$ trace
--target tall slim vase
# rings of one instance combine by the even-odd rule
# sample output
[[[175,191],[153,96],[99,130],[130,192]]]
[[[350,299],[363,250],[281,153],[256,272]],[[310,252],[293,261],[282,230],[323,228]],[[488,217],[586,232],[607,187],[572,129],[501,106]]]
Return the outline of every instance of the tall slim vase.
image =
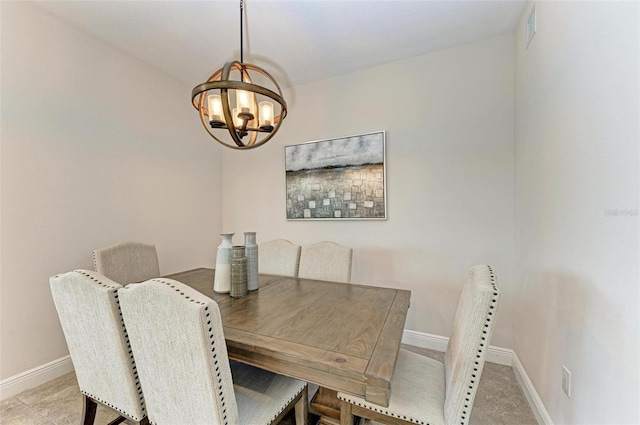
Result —
[[[258,279],[258,246],[256,242],[256,232],[244,232],[245,244],[245,248],[247,260],[247,283],[249,291],[257,290],[259,286]]]
[[[233,246],[233,256],[231,262],[231,283],[230,296],[236,298],[244,296],[247,294],[247,259],[245,253],[245,246]]]
[[[235,233],[221,233],[222,241],[217,250],[214,283],[214,292],[225,293],[230,292],[231,278],[231,263],[233,247],[232,238]]]

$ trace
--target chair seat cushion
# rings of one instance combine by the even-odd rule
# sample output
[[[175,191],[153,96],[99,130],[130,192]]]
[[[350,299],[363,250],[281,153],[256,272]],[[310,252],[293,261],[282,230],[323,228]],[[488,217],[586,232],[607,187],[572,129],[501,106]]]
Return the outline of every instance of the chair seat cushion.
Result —
[[[239,416],[239,423],[256,425],[269,424],[303,391],[307,384],[302,381],[273,373],[237,362],[230,361],[235,394]]]
[[[445,390],[445,375],[444,364],[436,360],[411,352],[400,349],[391,383],[391,396],[389,406],[385,407],[370,403],[362,398],[343,393],[338,393],[339,399],[389,416],[395,417],[418,424],[439,425],[445,425],[444,412]]]

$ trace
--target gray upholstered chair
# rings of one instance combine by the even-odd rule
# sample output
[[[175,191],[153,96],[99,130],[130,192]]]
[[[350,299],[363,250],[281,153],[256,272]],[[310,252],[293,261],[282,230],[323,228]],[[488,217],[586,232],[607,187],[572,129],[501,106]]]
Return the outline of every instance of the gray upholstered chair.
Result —
[[[297,275],[300,256],[301,247],[285,239],[278,239],[259,244],[259,272],[263,274],[269,274],[296,277]]]
[[[391,384],[391,396],[388,408],[369,403],[362,398],[342,393],[337,393],[341,403],[341,425],[349,425],[353,423],[353,415],[368,418],[380,423],[393,424],[468,425],[473,403],[482,372],[489,343],[494,327],[499,292],[493,270],[488,265],[477,265],[470,270],[458,303],[451,334],[443,363],[405,350],[400,350]]]
[[[303,278],[349,283],[351,280],[352,256],[353,249],[328,241],[324,241],[302,246],[298,273],[298,277]]]
[[[95,271],[115,281],[124,285],[130,283],[143,281],[160,276],[158,257],[155,246],[137,242],[122,242],[93,251],[93,256]]]
[[[120,302],[145,397],[150,422],[160,425],[169,424],[246,424],[256,425],[277,423],[294,405],[297,425],[307,424],[307,383],[234,362],[230,368],[219,308],[214,301],[180,282],[160,278],[128,286],[119,291]]]
[[[67,343],[80,390],[84,396],[83,417],[83,425],[89,425],[94,423],[98,402],[118,412],[120,418],[110,424],[120,423],[128,418],[141,424],[148,424],[144,401],[128,339],[120,311],[117,291],[121,285],[93,271],[77,270],[49,278],[53,298]]]

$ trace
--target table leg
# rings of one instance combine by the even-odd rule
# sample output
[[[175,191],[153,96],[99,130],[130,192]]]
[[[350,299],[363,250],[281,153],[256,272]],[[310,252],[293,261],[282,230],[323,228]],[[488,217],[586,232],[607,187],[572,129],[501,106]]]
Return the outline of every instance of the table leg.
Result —
[[[337,392],[323,387],[319,387],[311,402],[311,408],[316,412],[321,415],[318,425],[340,425],[340,402],[337,396]]]
[[[317,425],[340,425],[341,411],[341,406],[340,401],[337,397],[337,392],[320,386],[311,401],[311,408],[317,413],[321,415]],[[356,417],[352,417],[351,419],[354,425],[363,425],[365,421],[364,418]]]

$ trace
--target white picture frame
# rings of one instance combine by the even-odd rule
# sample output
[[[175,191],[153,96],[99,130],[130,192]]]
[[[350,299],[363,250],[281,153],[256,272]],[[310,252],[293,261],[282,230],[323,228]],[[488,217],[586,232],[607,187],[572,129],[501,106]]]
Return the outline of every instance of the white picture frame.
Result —
[[[287,220],[387,220],[386,189],[386,135],[384,131],[363,134],[309,142],[300,144],[285,146],[286,212]]]

